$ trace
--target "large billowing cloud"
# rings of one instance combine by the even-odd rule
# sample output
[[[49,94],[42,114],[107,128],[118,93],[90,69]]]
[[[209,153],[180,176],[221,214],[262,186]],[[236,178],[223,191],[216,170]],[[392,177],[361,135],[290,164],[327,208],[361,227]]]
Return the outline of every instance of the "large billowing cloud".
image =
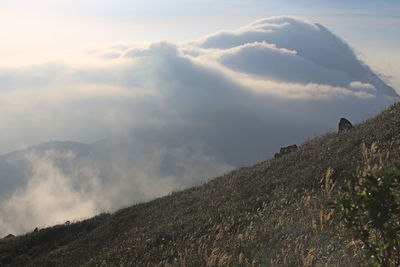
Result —
[[[354,123],[376,113],[396,98],[396,93],[359,61],[349,46],[322,26],[287,17],[280,17],[260,20],[234,31],[219,32],[185,44],[159,42],[144,46],[126,45],[100,50],[93,54],[101,64],[97,66],[69,66],[61,64],[50,64],[20,69],[0,69],[0,126],[3,130],[0,142],[0,150],[4,151],[50,140],[74,140],[88,143],[53,142],[0,157],[0,235],[10,232],[21,233],[36,227],[92,215],[101,211],[111,210],[139,201],[147,200],[175,190],[202,183],[207,179],[241,165],[253,163],[271,156],[282,146],[300,142],[336,128],[339,117],[347,117]]]

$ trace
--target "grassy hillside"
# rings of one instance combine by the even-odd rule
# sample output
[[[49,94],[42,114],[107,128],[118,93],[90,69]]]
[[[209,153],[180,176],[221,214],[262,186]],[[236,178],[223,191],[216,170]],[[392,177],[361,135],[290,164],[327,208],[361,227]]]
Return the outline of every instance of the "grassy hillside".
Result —
[[[362,149],[364,143],[367,149],[374,143],[379,149],[373,153],[383,156],[385,165],[394,166],[400,163],[400,104],[396,104],[374,118],[355,126],[352,130],[340,134],[330,133],[302,144],[296,151],[277,159],[272,158],[250,167],[244,167],[212,180],[203,186],[188,189],[145,203],[126,208],[112,214],[103,214],[82,222],[56,226],[14,238],[0,240],[0,265],[43,266],[65,265],[110,266],[130,265],[143,266],[172,266],[227,265],[232,266],[285,265],[296,266],[303,265],[358,266],[358,259],[351,244],[345,237],[326,205],[339,192],[348,171],[364,164]]]

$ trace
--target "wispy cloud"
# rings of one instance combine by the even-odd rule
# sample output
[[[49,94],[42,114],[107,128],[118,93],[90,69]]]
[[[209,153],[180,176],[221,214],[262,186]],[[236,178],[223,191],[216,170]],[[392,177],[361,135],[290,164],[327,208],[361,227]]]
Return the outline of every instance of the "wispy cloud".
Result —
[[[71,148],[68,142],[63,148],[41,147],[22,153],[20,158],[5,156],[0,159],[0,173],[7,174],[0,184],[1,214],[8,214],[0,220],[0,233],[27,231],[36,225],[40,226],[86,216],[166,194],[171,191],[193,185],[238,166],[262,160],[276,152],[280,146],[301,142],[310,137],[336,128],[338,118],[346,117],[355,123],[377,112],[393,100],[394,92],[361,62],[347,44],[320,25],[289,17],[275,17],[260,20],[233,31],[221,31],[187,43],[159,42],[137,45],[114,45],[108,48],[93,51],[88,56],[101,63],[97,66],[89,65],[46,64],[22,68],[4,68],[0,70],[0,128],[4,129],[0,143],[0,151],[10,151],[26,145],[36,144],[50,140],[74,140],[92,143],[81,148]],[[27,171],[15,184],[8,178],[20,175],[14,166]]]

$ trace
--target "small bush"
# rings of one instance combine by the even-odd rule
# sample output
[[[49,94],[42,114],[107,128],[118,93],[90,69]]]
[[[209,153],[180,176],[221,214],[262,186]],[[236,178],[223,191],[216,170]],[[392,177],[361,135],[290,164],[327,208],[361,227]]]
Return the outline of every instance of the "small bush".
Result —
[[[353,244],[360,244],[360,252],[368,266],[400,266],[400,249],[399,245],[400,241],[400,177],[398,172],[393,169],[382,169],[377,172],[369,172],[363,175],[358,174],[355,172],[350,176],[342,192],[338,197],[334,205],[335,213],[343,224],[348,233],[353,240]]]

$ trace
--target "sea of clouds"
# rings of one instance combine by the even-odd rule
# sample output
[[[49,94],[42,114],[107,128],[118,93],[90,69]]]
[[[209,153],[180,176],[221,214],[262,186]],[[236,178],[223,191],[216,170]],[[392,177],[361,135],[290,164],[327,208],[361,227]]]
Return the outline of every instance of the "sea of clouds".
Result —
[[[92,51],[91,56],[102,62],[98,66],[72,65],[52,63],[20,68],[0,69],[0,125],[1,129],[0,150],[4,153],[35,144],[47,143],[0,156],[0,236],[10,233],[20,234],[35,228],[87,217],[103,211],[111,211],[124,206],[161,196],[173,191],[201,184],[236,167],[257,162],[271,156],[283,146],[301,142],[336,128],[340,117],[345,117],[356,123],[375,114],[397,99],[397,94],[357,58],[352,48],[321,25],[290,17],[274,17],[256,21],[234,31],[222,31],[185,43],[157,42],[145,45],[117,45],[104,49]],[[51,140],[76,140],[84,143],[64,142],[47,142]]]

